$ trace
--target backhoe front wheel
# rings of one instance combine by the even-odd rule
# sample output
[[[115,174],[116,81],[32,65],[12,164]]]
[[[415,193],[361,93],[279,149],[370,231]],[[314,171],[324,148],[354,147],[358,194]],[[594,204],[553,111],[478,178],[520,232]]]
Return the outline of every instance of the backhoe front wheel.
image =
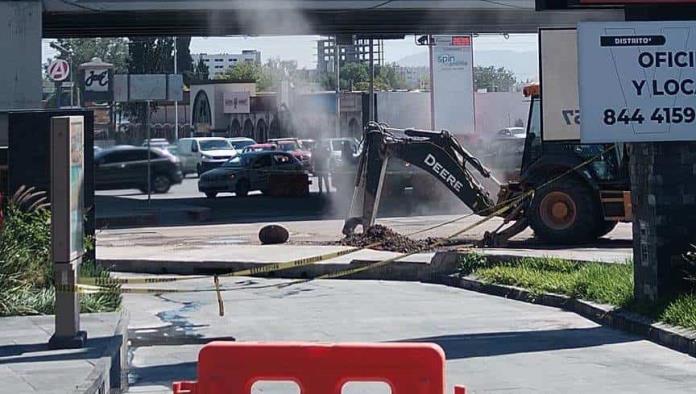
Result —
[[[597,231],[601,218],[600,209],[594,191],[582,182],[574,179],[567,179],[547,186],[536,192],[530,206],[529,215],[529,222],[537,237],[544,241],[556,244],[576,244],[594,240],[597,236]]]

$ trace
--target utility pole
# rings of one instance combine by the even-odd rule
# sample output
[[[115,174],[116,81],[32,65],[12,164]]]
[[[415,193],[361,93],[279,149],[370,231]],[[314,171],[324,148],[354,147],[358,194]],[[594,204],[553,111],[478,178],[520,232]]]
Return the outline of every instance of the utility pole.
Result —
[[[335,68],[336,90],[336,121],[335,136],[340,138],[341,134],[340,120],[341,122],[340,99],[340,58],[341,56],[340,51],[339,38],[337,34],[335,37],[335,51],[334,58]]]
[[[175,120],[175,124],[174,141],[177,142],[178,140],[178,100],[174,99]],[[178,68],[177,64],[178,62],[177,47],[177,39],[176,35],[173,39],[174,45],[174,74],[178,74]]]
[[[376,118],[375,109],[374,86],[374,50],[374,42],[373,38],[369,38],[369,74],[370,72],[369,81],[369,120],[373,122]]]

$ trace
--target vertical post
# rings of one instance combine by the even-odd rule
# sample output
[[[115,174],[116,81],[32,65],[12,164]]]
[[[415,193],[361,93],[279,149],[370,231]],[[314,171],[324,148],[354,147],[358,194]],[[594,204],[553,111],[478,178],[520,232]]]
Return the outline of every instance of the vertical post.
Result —
[[[369,120],[373,122],[376,118],[375,109],[374,84],[374,42],[373,38],[369,38],[369,74],[370,72],[369,81]]]
[[[434,74],[433,70],[434,66],[433,59],[433,46],[431,40],[431,36],[428,36],[429,63],[429,75],[430,81],[429,85],[430,89],[430,114],[431,130],[435,130],[435,104],[434,79]]]
[[[174,141],[177,142],[178,140],[178,101],[175,97],[174,105],[175,115],[175,126]],[[177,38],[175,35],[174,40],[174,74],[178,74],[178,69],[177,62],[178,64],[177,43]]]
[[[55,82],[56,102],[56,108],[60,109],[62,106],[62,82]]]
[[[341,130],[340,123],[341,118],[340,103],[341,102],[340,97],[341,88],[340,87],[340,61],[341,55],[340,51],[339,38],[337,34],[335,37],[335,52],[334,59],[336,86],[336,119],[335,136],[340,138],[341,134]]]
[[[148,208],[151,203],[151,143],[150,120],[150,107],[151,101],[149,100],[147,101],[146,122],[146,127],[147,149],[147,191],[148,195],[147,200]]]
[[[84,145],[84,118],[80,116],[66,116],[51,118],[51,219],[51,252],[54,268],[54,280],[56,285],[55,308],[55,332],[49,341],[49,348],[57,349],[66,348],[80,348],[85,345],[87,333],[80,330],[80,299],[76,287],[79,268],[84,251],[83,242],[84,237],[83,222]]]
[[[633,212],[634,295],[637,300],[652,302],[685,290],[681,287],[683,273],[679,268],[684,254],[691,249],[692,236],[696,231],[696,154],[696,142],[646,142],[630,144],[630,171]]]
[[[36,0],[27,0],[23,1],[0,1],[0,48],[4,56],[0,66],[0,109],[22,109],[41,108],[42,87],[41,58],[42,16],[42,1]]]

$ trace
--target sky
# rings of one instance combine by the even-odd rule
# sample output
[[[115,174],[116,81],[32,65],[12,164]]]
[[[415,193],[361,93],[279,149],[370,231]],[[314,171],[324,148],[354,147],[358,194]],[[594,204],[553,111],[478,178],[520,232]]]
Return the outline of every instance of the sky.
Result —
[[[191,44],[191,53],[237,53],[244,49],[256,49],[261,51],[262,61],[272,58],[279,58],[283,60],[295,60],[300,68],[312,69],[316,67],[316,41],[320,36],[267,36],[263,37],[193,37]],[[474,62],[477,63],[477,52],[484,52],[495,56],[480,56],[479,59],[484,59],[488,63],[493,63],[510,68],[524,79],[530,77],[534,70],[530,70],[530,64],[536,64],[537,38],[536,34],[528,34],[510,35],[508,39],[499,34],[479,35],[474,38]],[[397,62],[402,59],[407,58],[418,63],[427,64],[427,51],[425,47],[416,46],[414,36],[408,36],[402,40],[384,40],[384,53],[386,62]],[[42,60],[54,56],[55,51],[49,47],[48,40],[44,40]],[[479,64],[486,66],[492,64]]]

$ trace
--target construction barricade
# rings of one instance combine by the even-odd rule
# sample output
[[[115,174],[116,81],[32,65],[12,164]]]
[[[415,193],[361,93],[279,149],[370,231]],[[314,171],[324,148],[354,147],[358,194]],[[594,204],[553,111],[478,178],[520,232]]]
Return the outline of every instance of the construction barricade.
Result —
[[[392,394],[445,394],[445,359],[443,350],[435,344],[419,343],[336,344],[294,343],[264,343],[212,342],[201,349],[198,360],[198,381],[175,382],[173,386],[174,394],[249,394],[255,382],[280,381],[290,381],[296,383],[302,394],[340,394],[347,382],[383,382],[389,386]],[[456,387],[455,394],[465,394],[464,387]]]

